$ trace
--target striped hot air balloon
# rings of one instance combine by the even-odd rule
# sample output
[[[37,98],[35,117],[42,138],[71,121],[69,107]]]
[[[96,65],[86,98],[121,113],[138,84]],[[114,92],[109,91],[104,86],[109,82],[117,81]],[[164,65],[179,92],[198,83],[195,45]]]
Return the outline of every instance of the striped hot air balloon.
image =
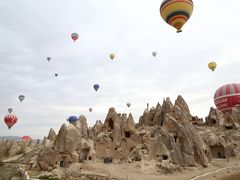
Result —
[[[231,112],[232,108],[236,105],[239,104],[240,106],[240,84],[237,84],[233,83],[231,84],[227,84],[220,87],[215,93],[214,98],[214,102],[217,108],[223,112],[223,113],[227,112]]]
[[[164,0],[161,5],[160,8],[160,12],[161,16],[165,22],[177,29],[177,33],[182,32],[181,28],[182,28],[185,23],[187,22],[191,15],[193,10],[193,1],[191,0]]]
[[[16,123],[18,119],[15,115],[11,114],[9,114],[5,116],[4,119],[5,122],[9,129],[11,129],[12,126]]]

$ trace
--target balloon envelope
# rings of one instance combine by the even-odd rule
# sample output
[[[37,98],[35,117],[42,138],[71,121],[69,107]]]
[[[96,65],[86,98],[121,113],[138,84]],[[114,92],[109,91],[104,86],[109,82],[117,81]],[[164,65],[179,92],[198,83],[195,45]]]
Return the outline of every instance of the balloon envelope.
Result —
[[[131,105],[131,103],[127,103],[127,107],[130,107]]]
[[[208,68],[212,70],[213,72],[215,70],[217,66],[216,62],[211,62],[208,64]]]
[[[55,73],[55,77],[59,76],[57,75],[59,74]]]
[[[115,57],[115,54],[113,53],[112,52],[109,56],[112,61]]]
[[[91,108],[89,108],[89,110],[91,113],[93,109]]]
[[[74,42],[79,38],[79,35],[76,33],[72,33],[71,35],[71,39],[72,38]]]
[[[231,84],[227,84],[222,86],[216,90],[214,97],[214,102],[217,108],[223,112],[223,113],[227,112],[231,112],[233,107],[238,104],[240,105],[240,84],[237,84],[233,83]]]
[[[177,29],[177,32],[181,32],[181,29],[183,25],[187,22],[191,15],[193,10],[193,1],[191,0],[164,0],[161,5],[160,8],[160,14],[164,21],[173,27]]]
[[[8,108],[8,112],[11,113],[12,113],[13,109],[12,108]]]
[[[72,123],[77,121],[78,119],[78,117],[76,116],[70,116],[68,119],[69,123]]]
[[[20,138],[22,139],[20,140],[25,141],[33,139],[29,136],[24,136]]]
[[[47,57],[47,60],[50,61],[51,59],[51,57]]]
[[[93,86],[96,92],[99,88],[99,85],[98,84],[94,84],[94,86]]]
[[[12,114],[9,114],[5,116],[4,119],[5,122],[9,129],[11,129],[11,128],[17,121],[18,120],[16,116]]]
[[[153,51],[152,54],[154,57],[158,54],[157,53],[156,51]]]
[[[23,95],[19,95],[19,99],[21,103],[25,98],[25,96]]]

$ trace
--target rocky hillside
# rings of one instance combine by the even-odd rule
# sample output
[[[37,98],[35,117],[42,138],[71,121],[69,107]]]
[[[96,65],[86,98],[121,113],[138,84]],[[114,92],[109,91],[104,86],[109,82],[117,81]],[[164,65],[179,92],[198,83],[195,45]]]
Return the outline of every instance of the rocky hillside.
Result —
[[[113,162],[122,163],[132,163],[138,161],[145,161],[150,162],[155,167],[157,172],[167,173],[175,171],[181,171],[182,168],[187,167],[200,166],[207,167],[213,158],[220,158],[239,157],[240,153],[240,131],[239,127],[240,119],[240,107],[236,106],[231,114],[223,114],[218,110],[211,108],[205,122],[196,116],[191,115],[188,105],[180,95],[173,104],[168,97],[163,101],[162,105],[158,104],[154,108],[144,110],[143,115],[139,118],[139,122],[136,125],[132,115],[117,113],[115,108],[110,108],[104,122],[98,120],[94,126],[89,128],[85,116],[81,115],[75,123],[67,125],[63,124],[57,134],[52,128],[49,132],[49,135],[44,139],[40,147],[22,156],[19,160],[30,165],[27,168],[41,171],[46,170],[51,171],[59,167],[69,167],[72,163],[89,161],[100,162],[108,164]]]

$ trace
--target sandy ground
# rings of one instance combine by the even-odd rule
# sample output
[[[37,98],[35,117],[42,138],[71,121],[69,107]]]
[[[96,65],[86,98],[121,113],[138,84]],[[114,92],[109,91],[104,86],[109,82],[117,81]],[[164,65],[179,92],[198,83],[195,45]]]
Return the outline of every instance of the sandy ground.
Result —
[[[139,162],[128,164],[112,164],[94,163],[90,161],[86,161],[84,164],[76,163],[69,168],[65,172],[63,168],[54,172],[60,174],[66,172],[69,174],[78,173],[79,175],[81,171],[82,174],[96,174],[111,177],[115,177],[119,179],[128,180],[157,180],[161,179],[162,180],[183,180],[187,179],[200,180],[228,180],[229,178],[232,180],[240,180],[240,160],[234,159],[229,161],[220,159],[213,159],[212,163],[206,168],[198,167],[186,168],[181,172],[176,173],[167,175],[157,174],[155,167],[152,162]],[[197,177],[206,174],[208,175],[201,177]],[[232,167],[228,168],[225,167]]]

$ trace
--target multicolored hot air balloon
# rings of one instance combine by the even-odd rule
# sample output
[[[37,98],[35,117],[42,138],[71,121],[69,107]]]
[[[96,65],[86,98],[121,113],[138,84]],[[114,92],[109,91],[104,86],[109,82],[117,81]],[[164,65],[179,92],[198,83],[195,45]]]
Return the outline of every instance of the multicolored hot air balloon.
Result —
[[[24,141],[27,141],[33,139],[29,136],[24,136],[20,138],[22,139],[20,140]]]
[[[223,113],[227,112],[231,112],[232,108],[236,105],[239,104],[240,106],[240,84],[237,84],[233,83],[231,84],[227,84],[220,87],[215,93],[214,98],[214,102],[217,108],[223,112]]]
[[[19,99],[21,103],[25,98],[25,96],[23,95],[19,95]]]
[[[92,112],[93,108],[89,108],[89,111]]]
[[[12,113],[13,109],[12,108],[8,108],[8,112],[11,113]]]
[[[128,109],[131,105],[131,103],[128,102],[127,105]]]
[[[113,53],[112,52],[109,56],[112,61],[115,57],[115,54]]]
[[[193,1],[191,0],[164,0],[161,5],[160,8],[160,12],[161,16],[166,23],[177,29],[177,33],[182,32],[181,28],[182,28],[185,23],[187,22],[191,15],[193,10]]]
[[[11,114],[9,114],[5,116],[4,119],[5,122],[9,129],[11,129],[12,126],[16,123],[18,119],[15,115]]]
[[[72,38],[74,42],[79,38],[79,35],[76,33],[72,33],[71,35],[71,39]]]
[[[71,116],[66,120],[69,121],[70,125],[71,124],[77,121],[78,120],[79,120],[77,116]]]
[[[212,62],[208,63],[208,68],[212,70],[213,72],[215,70],[217,66],[216,62]]]
[[[155,51],[153,51],[152,54],[155,58],[157,54],[157,52]]]
[[[50,61],[51,59],[51,57],[47,57],[47,60]]]
[[[94,84],[93,88],[94,88],[96,92],[99,88],[99,85],[98,84]]]

